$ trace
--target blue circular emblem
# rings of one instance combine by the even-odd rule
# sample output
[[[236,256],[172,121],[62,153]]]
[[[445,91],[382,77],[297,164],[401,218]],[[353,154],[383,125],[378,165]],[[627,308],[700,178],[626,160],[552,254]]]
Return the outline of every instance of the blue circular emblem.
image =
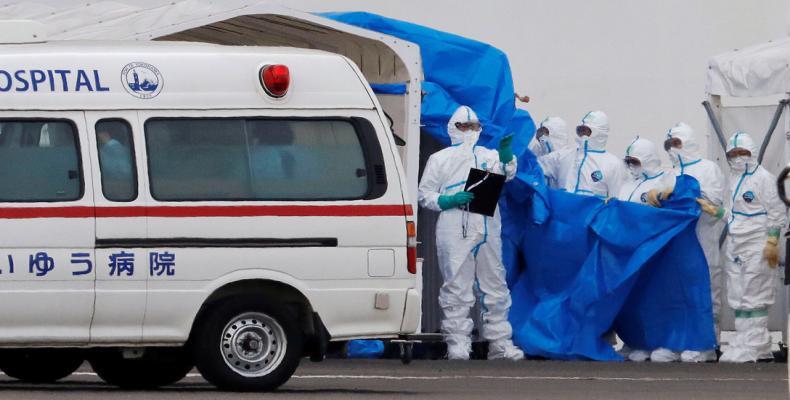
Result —
[[[152,65],[144,62],[133,62],[126,65],[122,70],[121,77],[122,83],[127,92],[136,97],[142,99],[148,99],[156,97],[161,91],[163,86],[163,79],[162,75],[158,69]]]
[[[594,182],[598,182],[602,180],[603,178],[603,173],[599,170],[595,170],[591,175],[591,177]]]
[[[748,191],[744,193],[742,197],[747,203],[751,203],[755,198],[755,196],[753,192],[752,191]]]
[[[647,192],[641,194],[640,199],[642,203],[647,203]]]

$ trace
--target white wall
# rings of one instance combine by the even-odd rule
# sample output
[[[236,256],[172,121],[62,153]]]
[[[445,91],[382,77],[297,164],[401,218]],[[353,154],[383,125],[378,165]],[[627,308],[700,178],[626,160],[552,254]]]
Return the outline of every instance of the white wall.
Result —
[[[547,1],[490,0],[486,2],[438,0],[402,0],[398,1],[370,0],[282,0],[287,6],[306,11],[367,11],[432,27],[489,43],[505,51],[510,59],[517,91],[533,98],[527,107],[537,121],[548,115],[562,116],[574,127],[587,110],[600,109],[609,114],[613,133],[609,149],[620,156],[636,133],[659,142],[669,127],[681,120],[688,122],[701,133],[708,133],[707,121],[700,103],[704,98],[705,75],[708,57],[733,49],[787,35],[790,24],[790,1],[786,0],[629,0],[559,0]]]

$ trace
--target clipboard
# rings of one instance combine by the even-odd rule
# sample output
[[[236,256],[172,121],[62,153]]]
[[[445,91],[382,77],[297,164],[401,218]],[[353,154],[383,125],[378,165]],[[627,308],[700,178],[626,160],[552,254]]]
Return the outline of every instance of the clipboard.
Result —
[[[472,168],[469,172],[464,190],[473,193],[475,197],[468,205],[468,211],[470,212],[493,217],[506,179],[505,175],[498,174],[476,168]]]

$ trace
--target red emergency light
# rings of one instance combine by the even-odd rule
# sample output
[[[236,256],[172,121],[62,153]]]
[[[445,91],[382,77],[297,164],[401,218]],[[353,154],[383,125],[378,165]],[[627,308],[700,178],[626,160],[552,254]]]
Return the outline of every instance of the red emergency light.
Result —
[[[269,96],[276,98],[282,98],[287,94],[290,84],[290,73],[288,67],[280,64],[274,65],[266,65],[260,69],[259,78],[262,87]]]

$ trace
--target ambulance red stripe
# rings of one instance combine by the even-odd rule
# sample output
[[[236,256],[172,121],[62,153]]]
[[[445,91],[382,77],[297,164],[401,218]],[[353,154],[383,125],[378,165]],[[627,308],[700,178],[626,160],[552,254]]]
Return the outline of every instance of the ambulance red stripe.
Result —
[[[264,206],[161,206],[117,207],[86,207],[82,206],[64,207],[12,207],[0,208],[0,219],[68,218],[89,218],[95,216],[99,218],[156,217],[169,218],[212,217],[249,217],[270,216],[293,217],[361,217],[384,216],[410,216],[414,214],[411,205],[271,205]]]

